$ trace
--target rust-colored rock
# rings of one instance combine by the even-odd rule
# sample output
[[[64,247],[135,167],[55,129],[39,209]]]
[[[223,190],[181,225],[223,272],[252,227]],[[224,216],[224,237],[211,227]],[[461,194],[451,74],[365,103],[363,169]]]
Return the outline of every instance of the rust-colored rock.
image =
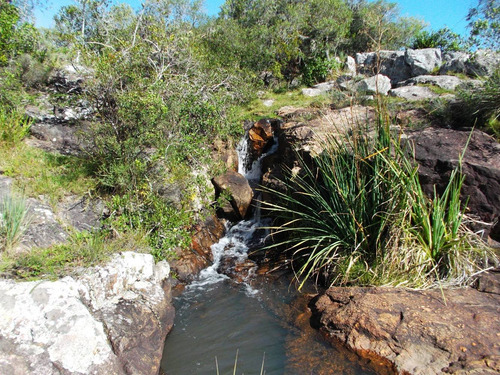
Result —
[[[213,261],[211,246],[219,241],[219,240],[224,234],[225,227],[220,220],[214,215],[208,216],[203,223],[200,223],[195,226],[195,232],[192,238],[192,242],[191,247],[195,252],[211,261]]]
[[[273,136],[273,131],[271,121],[267,119],[261,119],[252,126],[249,130],[249,138],[251,142],[251,146],[254,157],[257,157],[261,155],[268,144],[272,140]]]
[[[194,226],[194,233],[191,239],[191,248],[183,250],[179,248],[175,249],[177,258],[169,262],[172,269],[177,274],[177,279],[183,282],[187,282],[192,281],[197,274],[203,269],[210,265],[213,260],[213,255],[211,250],[211,246],[219,241],[223,237],[225,229],[223,223],[214,215],[210,215],[203,221]]]
[[[222,208],[224,215],[231,219],[244,219],[252,201],[253,197],[253,192],[246,178],[242,175],[234,171],[229,171],[222,175],[217,177],[212,180],[216,190],[216,195],[217,199],[222,193],[227,193],[229,196],[229,203]]]
[[[313,322],[329,337],[335,338],[362,353],[371,353],[390,360],[401,373],[429,375],[442,373],[469,374],[496,374],[500,369],[500,295],[492,293],[483,293],[472,288],[443,291],[445,301],[440,290],[415,291],[392,288],[348,288],[333,287],[315,299],[311,305],[313,312]]]

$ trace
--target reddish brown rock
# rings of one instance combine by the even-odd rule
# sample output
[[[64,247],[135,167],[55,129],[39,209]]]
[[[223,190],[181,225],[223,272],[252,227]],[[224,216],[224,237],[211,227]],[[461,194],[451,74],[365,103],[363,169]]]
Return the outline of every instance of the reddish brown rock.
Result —
[[[466,176],[462,191],[462,195],[469,198],[468,206],[469,212],[478,216],[484,221],[491,222],[500,215],[500,144],[491,137],[483,132],[475,130],[472,135],[464,156],[463,165],[463,172]],[[425,192],[433,195],[434,184],[438,191],[443,191],[448,182],[451,171],[459,164],[459,157],[467,144],[471,131],[459,131],[451,129],[437,128],[427,128],[422,130],[409,133],[409,137],[415,145],[415,157],[419,165],[419,177]]]
[[[229,195],[229,202],[222,209],[227,217],[231,219],[244,219],[252,201],[253,197],[253,192],[248,182],[244,176],[234,171],[229,171],[222,175],[217,177],[212,180],[216,190],[216,197],[218,198],[221,194],[226,193]]]
[[[271,121],[267,119],[261,119],[252,126],[249,130],[249,137],[254,158],[256,158],[261,155],[266,147],[273,137],[273,131]]]
[[[362,354],[374,354],[390,360],[400,372],[425,375],[445,373],[466,374],[497,374],[500,369],[500,295],[492,293],[483,293],[471,288],[465,289],[415,291],[391,288],[348,288],[333,287],[315,299],[311,305],[313,310],[313,320],[325,335],[339,340]]]
[[[194,233],[191,239],[191,248],[186,250],[176,249],[177,259],[170,261],[170,265],[172,269],[177,275],[177,279],[183,282],[189,282],[203,269],[210,265],[213,260],[213,255],[211,250],[211,246],[219,241],[223,237],[225,229],[223,224],[215,215],[211,215],[194,227]]]

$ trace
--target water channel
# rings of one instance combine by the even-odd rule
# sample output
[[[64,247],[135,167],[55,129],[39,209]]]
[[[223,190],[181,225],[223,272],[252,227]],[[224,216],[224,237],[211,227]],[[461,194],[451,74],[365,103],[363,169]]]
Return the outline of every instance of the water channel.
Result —
[[[250,246],[254,247],[262,237],[260,211],[256,208],[252,219],[240,222],[229,228],[225,237],[212,247],[214,263],[200,273],[198,279],[186,287],[183,293],[175,299],[176,317],[174,327],[166,340],[161,369],[168,375],[213,374],[233,374],[234,366],[237,361],[237,374],[295,375],[318,374],[377,374],[369,360],[363,359],[339,346],[335,347],[324,341],[318,332],[310,327],[306,305],[308,300],[305,295],[300,295],[290,283],[290,276],[284,275],[272,278],[254,275],[251,271],[243,281],[236,281],[217,271],[222,260],[229,258],[236,262],[245,261]],[[277,149],[276,138],[273,147],[260,158],[252,163],[248,161],[248,146],[245,140],[238,146],[240,173],[246,176],[252,186],[258,184],[261,176],[261,162],[264,157]]]

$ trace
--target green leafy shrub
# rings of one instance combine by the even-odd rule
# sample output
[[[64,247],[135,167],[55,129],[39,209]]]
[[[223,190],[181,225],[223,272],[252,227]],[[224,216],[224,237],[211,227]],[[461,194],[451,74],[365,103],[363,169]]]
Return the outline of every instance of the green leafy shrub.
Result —
[[[297,267],[296,274],[302,285],[307,278],[315,277],[332,284],[386,284],[425,287],[440,281],[455,284],[467,283],[470,276],[479,270],[484,259],[496,259],[462,223],[463,211],[459,198],[463,177],[458,169],[453,173],[448,187],[442,195],[429,199],[422,192],[415,163],[408,157],[408,151],[401,143],[399,135],[391,133],[388,121],[376,125],[374,133],[362,126],[357,126],[339,138],[328,139],[324,146],[324,152],[312,159],[312,166],[299,157],[300,172],[289,171],[285,182],[288,192],[269,191],[277,197],[276,203],[264,203],[268,210],[278,218],[280,225],[273,227],[275,237],[280,239],[270,247],[286,249]]]
[[[31,124],[30,120],[29,120],[17,110],[10,110],[4,107],[0,106],[0,142],[4,142],[10,144],[14,144],[19,142],[23,139],[28,135]]]
[[[435,108],[435,114],[456,127],[470,127],[475,126],[484,129],[493,133],[498,137],[500,136],[500,69],[497,69],[494,73],[479,86],[461,90],[458,93],[456,101],[449,102],[448,105]]]
[[[65,275],[79,267],[90,267],[101,263],[107,260],[113,253],[117,253],[126,249],[130,249],[136,251],[147,251],[148,247],[143,240],[143,233],[136,232],[131,235],[124,235],[112,237],[111,234],[104,231],[99,231],[95,232],[73,232],[70,237],[67,244],[54,245],[48,248],[36,248],[27,253],[21,254],[4,261],[3,268],[3,272],[7,272],[16,277],[30,280],[31,279],[47,278],[55,279]]]
[[[453,32],[448,28],[442,28],[434,32],[423,31],[419,32],[416,36],[411,47],[415,49],[432,48],[440,48],[443,52],[450,51],[460,51],[466,49],[466,45],[465,41],[461,38],[459,34]]]

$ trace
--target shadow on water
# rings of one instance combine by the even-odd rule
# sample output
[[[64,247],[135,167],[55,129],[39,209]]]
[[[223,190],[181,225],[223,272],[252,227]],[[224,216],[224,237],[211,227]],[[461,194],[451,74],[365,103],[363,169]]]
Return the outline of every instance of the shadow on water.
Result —
[[[290,287],[287,280],[276,280],[262,279],[252,282],[259,285],[258,291],[247,284],[238,284],[228,279],[209,286],[201,293],[197,290],[187,290],[175,300],[177,314],[174,328],[167,338],[162,361],[162,369],[167,375],[216,374],[215,356],[217,360],[220,374],[233,374],[234,360],[238,349],[237,374],[259,374],[264,356],[264,368],[267,375],[288,374],[292,375],[321,374],[379,374],[370,360],[364,359],[341,347],[334,346],[322,339],[321,334],[309,325],[310,316],[307,307],[310,296],[299,294]]]

